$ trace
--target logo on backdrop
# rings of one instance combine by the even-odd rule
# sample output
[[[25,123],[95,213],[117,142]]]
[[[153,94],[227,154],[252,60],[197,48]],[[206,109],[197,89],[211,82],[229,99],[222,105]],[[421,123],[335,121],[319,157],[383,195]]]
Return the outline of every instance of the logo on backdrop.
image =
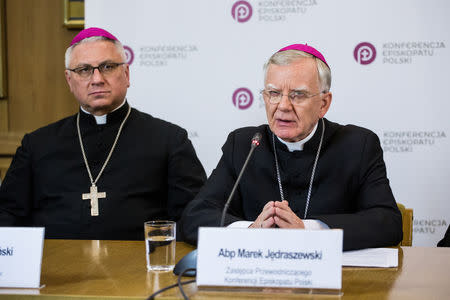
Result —
[[[377,53],[375,48],[371,43],[367,42],[362,42],[357,45],[354,50],[354,57],[357,62],[362,65],[366,65],[371,63],[375,60],[376,56]]]
[[[446,132],[439,130],[434,130],[432,131],[387,131],[383,132],[382,147],[384,152],[403,153],[413,152],[414,151],[419,149],[417,148],[431,147],[435,146],[436,142],[445,138],[446,138]]]
[[[134,60],[134,53],[132,49],[128,46],[123,46],[123,47],[125,51],[126,59],[126,61],[130,66]]]
[[[199,51],[196,44],[157,44],[155,45],[143,45],[138,48],[138,54],[136,57],[138,61],[139,66],[144,67],[166,67],[172,62],[182,61],[189,60],[191,56]]]
[[[318,5],[316,0],[276,0],[278,1],[270,0],[259,0],[255,6],[255,12],[257,12],[257,21],[260,22],[274,23],[275,22],[284,22],[291,18],[296,19],[306,14],[309,10]]]
[[[233,94],[232,99],[233,105],[241,110],[249,108],[252,104],[253,102],[253,95],[251,91],[249,89],[242,87],[243,88],[238,88]]]
[[[413,226],[413,230],[414,234],[435,234],[436,230],[437,228],[439,233],[441,231],[445,231],[448,225],[445,219],[414,219]]]
[[[257,22],[267,22],[271,23],[276,22],[282,22],[287,21],[290,16],[294,18],[306,14],[311,7],[317,6],[317,0],[279,0],[275,1],[271,0],[260,0],[253,4],[255,7],[254,11],[251,4],[247,1],[240,0],[235,2],[231,9],[231,14],[234,20],[240,23],[244,23],[249,21],[255,10],[255,14]]]
[[[381,48],[379,45],[380,53],[380,60],[384,64],[392,64],[396,65],[403,64],[412,64],[414,59],[421,57],[430,57],[439,55],[441,49],[445,49],[446,47],[444,41],[394,41],[392,42],[383,42]],[[373,44],[366,42],[362,42],[355,47],[353,55],[358,64],[365,65],[372,63],[375,59],[377,55],[376,49]]]
[[[252,14],[252,6],[246,1],[237,1],[232,7],[232,11],[231,11],[233,19],[235,19],[237,22],[242,23],[246,22],[251,18]]]
[[[405,42],[403,41],[399,42],[387,42],[383,43],[383,64],[410,64],[413,62],[413,58],[418,57],[429,57],[434,56],[439,53],[439,49],[443,49],[446,48],[444,42],[440,41],[410,41]]]

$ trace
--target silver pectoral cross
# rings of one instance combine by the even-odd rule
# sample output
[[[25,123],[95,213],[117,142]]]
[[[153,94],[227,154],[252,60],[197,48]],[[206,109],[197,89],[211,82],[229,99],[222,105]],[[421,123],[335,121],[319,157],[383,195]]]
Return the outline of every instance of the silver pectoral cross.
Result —
[[[98,192],[95,184],[91,184],[93,185],[90,188],[90,193],[86,193],[82,194],[82,199],[85,200],[90,199],[91,211],[91,216],[97,216],[99,215],[98,204],[98,199],[101,198],[106,198],[106,193],[104,192]]]

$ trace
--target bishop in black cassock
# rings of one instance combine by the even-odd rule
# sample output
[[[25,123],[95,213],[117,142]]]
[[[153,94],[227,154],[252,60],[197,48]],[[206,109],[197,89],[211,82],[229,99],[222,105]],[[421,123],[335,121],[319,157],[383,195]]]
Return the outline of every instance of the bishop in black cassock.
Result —
[[[372,131],[352,125],[343,126],[324,119],[325,129],[321,153],[318,162],[313,183],[307,218],[322,221],[331,228],[344,228],[344,250],[397,245],[402,238],[401,215],[397,207],[386,177],[386,170],[378,137]],[[281,201],[275,168],[272,133],[267,124],[262,126],[241,128],[230,133],[222,149],[223,155],[216,168],[212,173],[205,186],[187,207],[182,219],[185,239],[192,243],[196,243],[198,226],[219,226],[223,207],[250,149],[250,140],[257,131],[263,134],[260,143],[248,164],[225,219],[225,225],[244,220],[255,220],[269,199],[273,201]],[[281,181],[284,189],[284,195],[295,214],[304,217],[308,188],[323,124],[319,122],[315,134],[304,146],[304,150],[290,152],[286,146],[276,138],[274,140],[280,166]]]

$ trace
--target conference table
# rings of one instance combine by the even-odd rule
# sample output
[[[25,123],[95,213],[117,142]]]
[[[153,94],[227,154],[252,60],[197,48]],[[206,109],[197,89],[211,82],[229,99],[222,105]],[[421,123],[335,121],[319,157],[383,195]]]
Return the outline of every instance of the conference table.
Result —
[[[66,300],[79,299],[87,300],[94,299],[145,299],[154,292],[168,285],[176,283],[177,277],[171,272],[147,272],[144,241],[67,240],[46,239],[44,245],[41,279],[42,289],[0,289],[0,299],[62,299]],[[280,290],[267,289],[263,292],[247,291],[207,291],[197,289],[195,282],[185,286],[185,292],[192,299],[302,299],[450,299],[450,248],[399,247],[399,266],[395,268],[365,268],[343,267],[342,278],[342,294],[335,295],[308,294],[308,292],[288,289]],[[177,260],[195,248],[185,243],[177,242],[176,255]],[[182,299],[182,294],[175,288],[158,295],[159,299]],[[183,280],[193,279],[187,277]]]

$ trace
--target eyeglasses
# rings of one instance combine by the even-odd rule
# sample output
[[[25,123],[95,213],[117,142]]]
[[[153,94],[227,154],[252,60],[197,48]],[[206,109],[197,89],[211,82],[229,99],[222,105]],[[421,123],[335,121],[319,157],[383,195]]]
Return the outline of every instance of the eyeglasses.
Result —
[[[316,96],[325,92],[320,92],[312,95],[304,91],[299,91],[293,90],[287,94],[288,98],[293,105],[299,105],[303,103],[308,99]],[[272,104],[278,104],[280,103],[282,98],[285,94],[283,94],[279,91],[273,90],[261,90],[261,94],[263,95],[265,101],[269,101]]]
[[[119,66],[125,64],[124,62],[120,63],[108,62],[100,64],[96,67],[90,65],[86,65],[72,69],[65,69],[74,72],[82,78],[85,79],[89,79],[93,74],[95,69],[98,69],[101,74],[105,76],[109,75],[115,71],[118,67]]]

